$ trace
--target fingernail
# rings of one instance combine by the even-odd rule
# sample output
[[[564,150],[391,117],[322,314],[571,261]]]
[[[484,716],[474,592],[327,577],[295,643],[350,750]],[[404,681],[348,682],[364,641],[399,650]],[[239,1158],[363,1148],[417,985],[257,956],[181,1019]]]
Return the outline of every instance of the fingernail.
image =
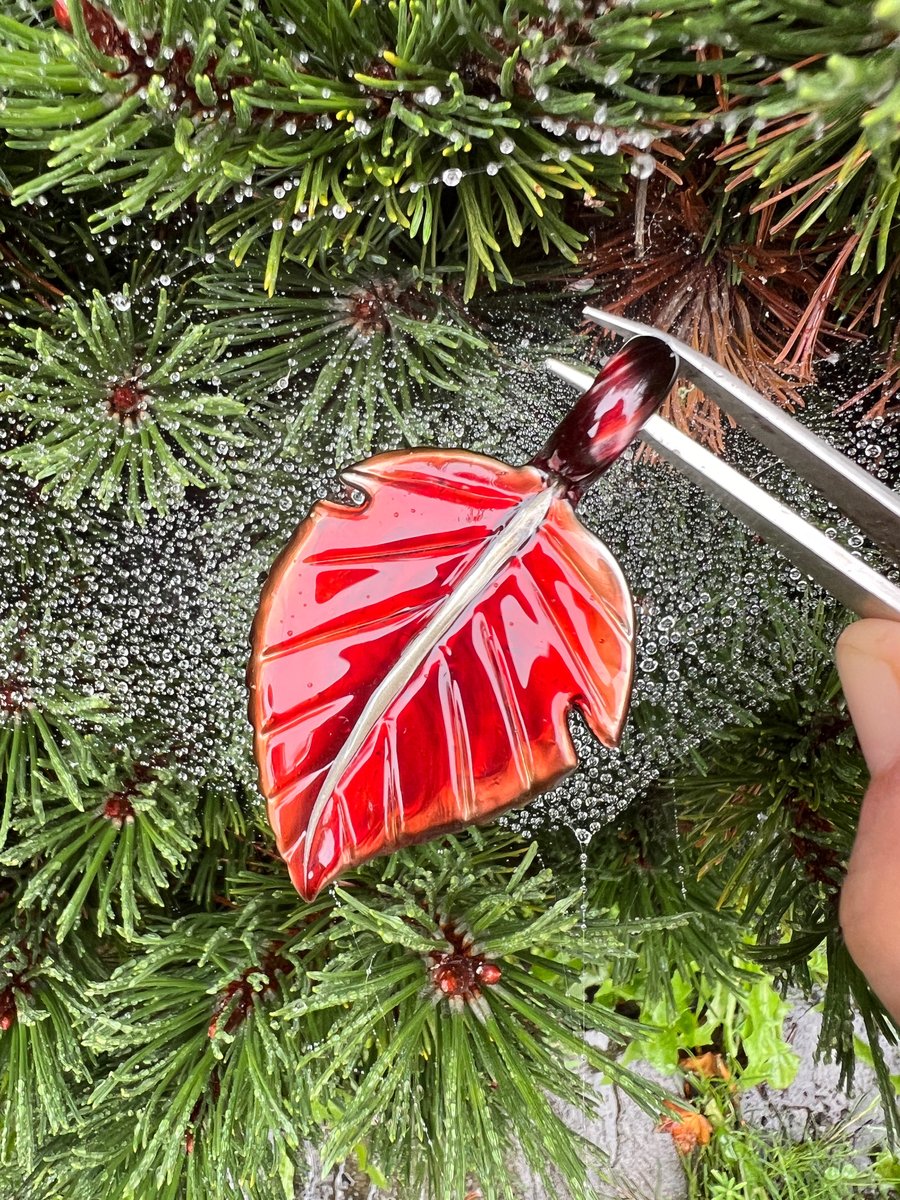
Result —
[[[885,772],[900,761],[900,622],[877,619],[864,619],[846,628],[838,640],[835,657],[846,700],[868,768],[873,778]]]

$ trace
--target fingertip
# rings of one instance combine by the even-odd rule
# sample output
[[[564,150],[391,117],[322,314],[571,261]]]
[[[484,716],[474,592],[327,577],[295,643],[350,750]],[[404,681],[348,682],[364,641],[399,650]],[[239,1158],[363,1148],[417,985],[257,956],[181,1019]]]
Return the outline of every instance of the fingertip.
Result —
[[[839,672],[841,668],[840,658],[848,651],[855,651],[887,662],[900,663],[900,622],[878,618],[865,618],[852,623],[843,630],[837,641],[835,653]]]
[[[847,703],[867,765],[873,778],[891,769],[900,759],[900,622],[871,618],[858,621],[844,630],[837,642],[835,659]]]

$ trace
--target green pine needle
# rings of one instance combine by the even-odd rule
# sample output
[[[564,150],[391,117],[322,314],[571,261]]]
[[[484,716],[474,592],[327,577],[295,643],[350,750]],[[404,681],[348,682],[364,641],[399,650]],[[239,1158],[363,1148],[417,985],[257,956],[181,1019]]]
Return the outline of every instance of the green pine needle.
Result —
[[[213,909],[217,896],[224,893],[229,886],[228,876],[238,875],[244,867],[253,849],[252,837],[254,828],[262,825],[261,803],[255,796],[251,799],[239,784],[215,786],[208,785],[203,788],[199,808],[201,847],[190,868],[190,888],[192,901],[203,909]]]
[[[102,975],[98,960],[90,947],[76,939],[63,952],[37,924],[12,914],[10,902],[0,908],[0,1144],[0,1162],[28,1171],[38,1162],[48,1136],[78,1124],[77,1084],[89,1082],[95,1066],[82,1041],[88,1015],[83,988]]]
[[[284,1200],[293,1200],[301,1137],[312,1132],[314,1116],[300,1064],[307,1040],[278,1035],[270,1012],[285,1000],[285,990],[303,987],[303,958],[321,942],[313,909],[306,912],[300,951],[264,921],[261,925],[242,913],[239,924],[231,913],[188,918],[141,938],[139,956],[123,963],[94,994],[102,1009],[90,1035],[96,1051],[114,1056],[114,1068],[89,1097],[96,1137],[89,1140],[81,1165],[121,1200],[144,1200],[147,1178],[154,1178],[160,1196],[201,1195],[232,1196],[259,1183]],[[99,1152],[106,1141],[98,1131],[104,1121],[119,1131],[113,1152]],[[314,1019],[307,1023],[309,1041],[320,1035],[323,1023]]]
[[[27,815],[14,825],[17,840],[0,858],[8,866],[36,863],[20,901],[25,906],[37,905],[54,913],[56,938],[61,942],[87,917],[101,935],[118,922],[127,941],[133,938],[144,905],[163,906],[167,889],[182,870],[197,841],[196,799],[172,769],[132,762],[101,785],[95,784],[80,791],[80,810],[74,810],[66,797],[46,797],[41,818]]]
[[[653,1087],[583,1040],[587,1028],[622,1038],[637,1028],[614,1012],[585,1002],[573,958],[583,966],[631,951],[623,943],[642,931],[599,921],[583,911],[581,894],[556,897],[551,873],[533,871],[534,853],[493,830],[486,838],[476,833],[396,855],[380,880],[364,873],[336,891],[336,917],[327,965],[310,973],[312,989],[283,1008],[282,1016],[305,1020],[313,1013],[327,1013],[332,1031],[303,1059],[313,1076],[312,1099],[336,1106],[323,1156],[330,1165],[344,1160],[361,1141],[378,1170],[414,1196],[422,1188],[435,1197],[463,1194],[467,1173],[475,1175],[486,1199],[515,1195],[505,1164],[513,1145],[519,1145],[532,1168],[551,1186],[549,1163],[563,1174],[574,1196],[589,1196],[586,1149],[557,1115],[548,1098],[553,1095],[583,1111],[593,1112],[593,1101],[573,1068],[585,1061],[624,1088],[649,1110],[658,1113],[661,1099]],[[441,954],[453,954],[500,969],[497,982],[447,997],[437,979]]]
[[[312,430],[321,430],[326,422],[335,432],[337,454],[364,455],[386,426],[395,428],[410,444],[419,444],[426,435],[421,414],[435,390],[453,395],[464,392],[467,401],[494,394],[496,350],[475,326],[450,287],[443,289],[439,278],[417,272],[401,259],[384,263],[374,274],[361,272],[330,278],[287,263],[281,272],[278,296],[268,298],[253,291],[253,267],[239,274],[222,272],[199,279],[203,307],[219,314],[209,327],[212,334],[229,330],[235,357],[230,367],[240,396],[266,395],[273,415],[280,415],[286,425],[287,449],[305,445]],[[243,313],[239,329],[235,334],[234,314]]]
[[[682,15],[696,7],[692,0],[678,0],[665,15],[615,6],[593,20],[571,2],[552,17],[541,5],[520,13],[497,0],[473,6],[454,0],[407,0],[391,5],[361,5],[351,0],[330,0],[314,9],[290,4],[281,12],[162,0],[158,5],[120,8],[133,33],[148,40],[138,49],[122,37],[108,57],[96,48],[80,10],[74,11],[72,35],[8,20],[0,66],[7,93],[0,117],[12,147],[45,150],[45,166],[15,189],[15,200],[23,204],[56,187],[71,193],[108,186],[113,198],[102,197],[92,223],[99,231],[148,210],[161,219],[195,198],[203,205],[230,203],[230,210],[209,225],[214,240],[229,239],[237,264],[255,244],[267,245],[264,285],[273,290],[284,250],[311,262],[326,250],[364,254],[404,231],[422,246],[423,260],[452,247],[466,264],[465,296],[472,296],[479,281],[511,277],[505,257],[530,229],[549,248],[571,259],[583,239],[566,216],[566,198],[611,195],[621,184],[630,152],[689,118],[693,107],[677,85],[661,91],[647,76],[669,77],[683,55]],[[584,143],[607,129],[616,141],[611,153],[584,155]]]
[[[85,307],[70,300],[41,327],[13,326],[15,341],[0,349],[0,410],[27,440],[5,453],[5,458],[56,494],[61,505],[73,506],[89,491],[103,509],[120,503],[135,521],[145,522],[148,510],[163,511],[189,487],[227,486],[235,450],[246,444],[250,425],[245,404],[231,397],[223,385],[228,337],[212,333],[204,324],[190,321],[184,311],[171,311],[166,289],[161,287],[154,305],[127,287],[109,298],[96,293]]]
[[[3,701],[0,705],[0,850],[5,845],[11,825],[23,815],[31,814],[34,822],[44,821],[46,797],[61,796],[69,807],[84,810],[82,791],[89,781],[100,775],[98,729],[105,729],[108,737],[116,723],[107,701],[102,695],[80,695],[61,683],[49,689],[36,687],[19,672],[3,681]]]
[[[866,775],[842,701],[835,669],[827,664],[818,678],[772,698],[766,712],[717,733],[714,746],[698,751],[698,770],[679,779],[677,789],[680,821],[688,826],[701,873],[714,872],[719,886],[719,905],[737,907],[765,941],[780,943],[785,922],[799,931],[822,926],[827,914],[831,920],[853,834]],[[758,867],[765,860],[765,873]]]
[[[672,983],[675,972],[686,981],[702,976],[736,989],[748,976],[734,961],[742,951],[739,920],[733,911],[719,908],[716,881],[708,876],[697,879],[690,851],[678,835],[675,806],[670,796],[657,791],[622,815],[606,837],[594,839],[588,852],[588,885],[591,904],[596,910],[616,915],[620,921],[649,921],[681,914],[688,918],[670,928],[647,929],[642,939],[639,956],[615,958],[608,966],[613,987],[627,986],[637,977],[647,1000],[673,1004]]]
[[[746,136],[718,155],[742,179],[753,178],[759,187],[753,210],[769,209],[772,234],[786,228],[800,237],[807,234],[821,241],[838,236],[845,240],[849,273],[866,272],[871,280],[883,273],[896,250],[900,208],[900,66],[894,43],[895,31],[887,26],[888,12],[871,3],[822,8],[823,28],[807,30],[809,4],[785,4],[784,18],[804,30],[802,52],[796,57],[810,60],[802,69],[789,69],[740,115],[753,121]],[[764,30],[750,32],[750,44],[762,45]],[[835,46],[834,33],[843,25],[843,40]]]

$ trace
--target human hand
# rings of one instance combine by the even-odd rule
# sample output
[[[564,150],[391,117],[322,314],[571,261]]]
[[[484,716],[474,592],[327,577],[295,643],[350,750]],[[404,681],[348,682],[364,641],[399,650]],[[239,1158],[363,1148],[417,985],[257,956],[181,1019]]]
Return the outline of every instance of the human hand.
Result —
[[[847,703],[871,777],[862,805],[856,839],[851,854],[840,900],[840,922],[848,949],[875,992],[896,1021],[900,1021],[900,622],[866,618],[846,628],[836,646],[836,661]]]

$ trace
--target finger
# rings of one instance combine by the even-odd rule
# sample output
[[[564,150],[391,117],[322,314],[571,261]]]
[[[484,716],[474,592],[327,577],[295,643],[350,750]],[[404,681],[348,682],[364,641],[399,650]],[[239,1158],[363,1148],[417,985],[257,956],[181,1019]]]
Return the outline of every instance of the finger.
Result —
[[[894,1019],[900,1019],[900,623],[881,620],[863,620],[846,629],[837,643],[836,658],[847,702],[872,779],[862,805],[858,829],[841,895],[840,918],[845,940],[852,956]]]
[[[864,799],[858,830],[840,897],[840,924],[849,952],[888,1011],[900,1024],[900,770],[883,774],[873,781]]]
[[[860,620],[846,628],[837,642],[836,661],[848,706],[868,768],[873,778],[889,770],[900,761],[900,622],[878,619]]]

